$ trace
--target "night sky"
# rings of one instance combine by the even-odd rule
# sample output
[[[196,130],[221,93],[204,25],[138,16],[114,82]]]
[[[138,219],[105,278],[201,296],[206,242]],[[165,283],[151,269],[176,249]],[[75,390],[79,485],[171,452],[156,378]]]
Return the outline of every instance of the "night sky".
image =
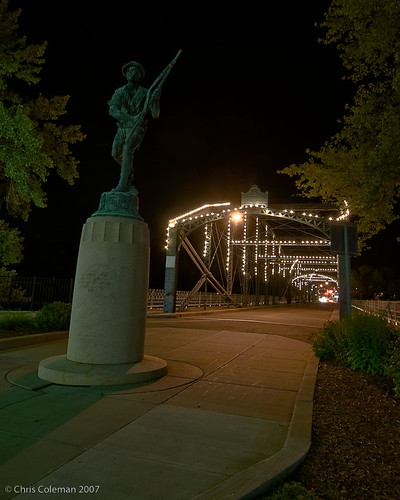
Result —
[[[27,36],[30,43],[48,42],[41,84],[36,89],[47,96],[70,95],[67,119],[70,124],[80,124],[88,139],[73,148],[74,156],[80,160],[80,177],[73,188],[52,176],[48,183],[48,209],[33,209],[29,223],[20,225],[25,237],[25,259],[17,269],[20,275],[74,277],[81,225],[96,211],[101,193],[115,187],[119,178],[119,166],[111,157],[111,146],[116,130],[115,121],[109,116],[107,103],[115,89],[126,84],[120,68],[132,59],[141,62],[146,70],[144,84],[147,88],[181,48],[182,54],[163,88],[160,119],[152,121],[134,162],[136,183],[140,198],[139,211],[149,226],[151,234],[151,287],[163,287],[165,229],[169,219],[206,203],[228,201],[239,204],[241,191],[247,191],[253,183],[269,193],[270,203],[298,202],[293,179],[276,173],[282,167],[305,160],[305,148],[318,149],[337,129],[337,122],[351,98],[351,86],[341,80],[343,72],[337,51],[318,42],[322,32],[313,25],[322,20],[330,2],[322,0],[268,2],[264,0],[212,0],[208,1],[118,0],[101,4],[91,0],[10,0],[10,9],[22,8],[19,34]]]

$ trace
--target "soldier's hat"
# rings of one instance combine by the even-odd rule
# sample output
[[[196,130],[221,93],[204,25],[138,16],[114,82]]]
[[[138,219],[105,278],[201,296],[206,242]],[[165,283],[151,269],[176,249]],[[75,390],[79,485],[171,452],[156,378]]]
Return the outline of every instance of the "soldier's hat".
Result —
[[[145,75],[145,71],[142,65],[139,63],[135,61],[131,61],[122,67],[122,72],[125,77],[126,77],[126,73],[129,67],[134,66],[138,68],[140,72],[140,80],[142,80],[143,79]]]

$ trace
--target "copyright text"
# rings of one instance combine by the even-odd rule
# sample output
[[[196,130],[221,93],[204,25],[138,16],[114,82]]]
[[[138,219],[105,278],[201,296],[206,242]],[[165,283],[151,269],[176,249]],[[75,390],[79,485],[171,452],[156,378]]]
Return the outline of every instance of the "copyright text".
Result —
[[[97,485],[90,485],[68,486],[58,486],[46,485],[30,486],[16,485],[12,486],[8,484],[5,488],[6,493],[13,493],[18,494],[22,493],[29,494],[73,494],[97,494],[101,486]]]

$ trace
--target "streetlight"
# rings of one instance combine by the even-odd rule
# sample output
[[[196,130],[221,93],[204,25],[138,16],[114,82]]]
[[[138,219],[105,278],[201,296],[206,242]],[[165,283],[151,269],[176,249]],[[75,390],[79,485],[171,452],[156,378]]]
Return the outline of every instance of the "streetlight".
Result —
[[[243,218],[243,216],[242,212],[237,211],[237,212],[232,213],[231,218],[232,222],[237,223],[242,222]]]

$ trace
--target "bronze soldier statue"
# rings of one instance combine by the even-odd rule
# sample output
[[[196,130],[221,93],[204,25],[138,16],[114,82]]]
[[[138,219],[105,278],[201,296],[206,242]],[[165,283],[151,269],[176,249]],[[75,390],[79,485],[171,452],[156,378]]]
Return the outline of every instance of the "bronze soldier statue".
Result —
[[[139,148],[145,134],[150,116],[157,119],[161,110],[159,102],[162,86],[181,52],[180,50],[177,55],[153,83],[150,89],[146,89],[139,84],[144,79],[145,72],[143,66],[134,60],[123,66],[122,71],[127,80],[127,84],[115,91],[109,102],[109,114],[117,120],[118,129],[112,145],[112,156],[121,166],[120,178],[117,187],[112,191],[129,191],[133,186],[133,159],[135,151]]]

